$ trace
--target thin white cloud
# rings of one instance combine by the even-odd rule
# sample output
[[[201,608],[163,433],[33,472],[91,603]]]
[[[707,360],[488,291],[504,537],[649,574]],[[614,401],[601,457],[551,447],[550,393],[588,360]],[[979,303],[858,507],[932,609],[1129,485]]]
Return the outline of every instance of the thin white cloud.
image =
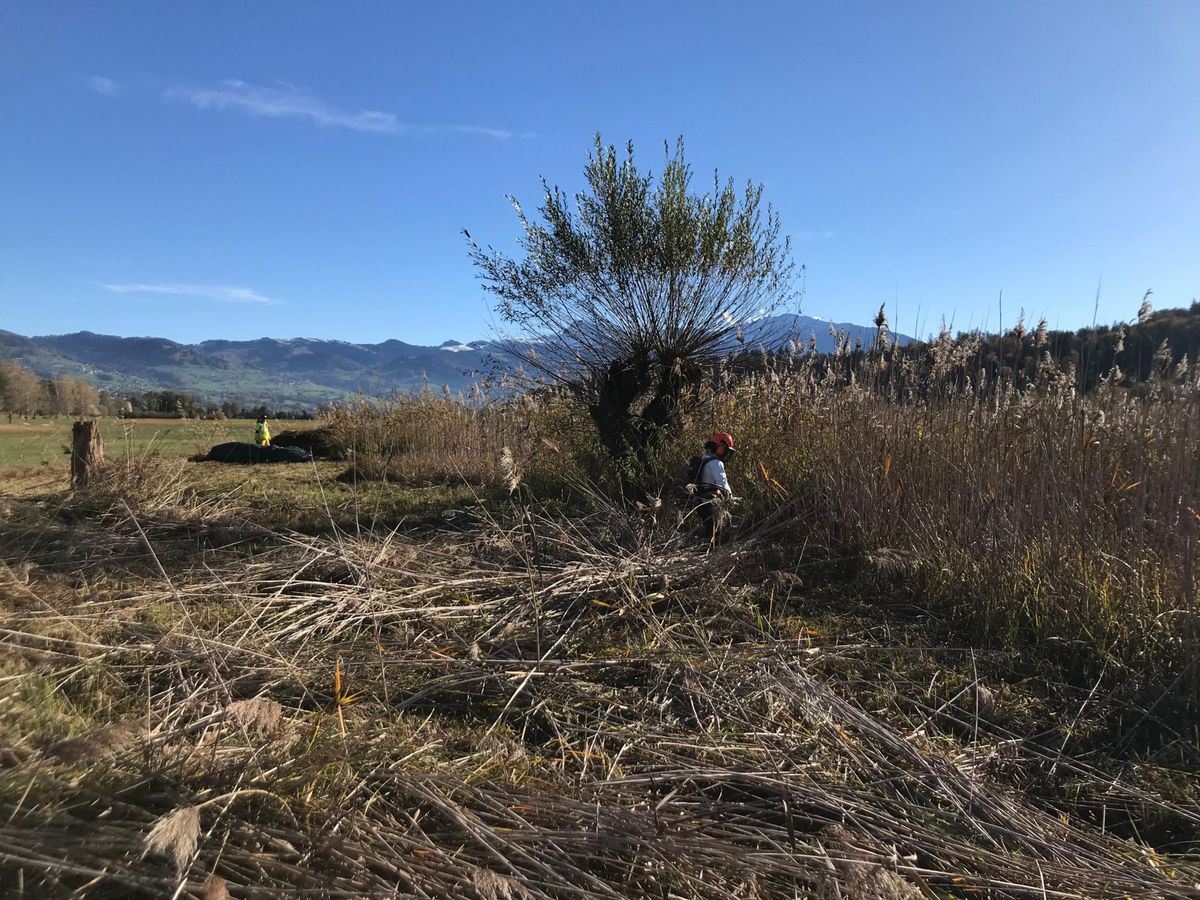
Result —
[[[797,232],[793,232],[792,236],[798,240],[827,240],[835,237],[835,231],[831,229],[822,230],[808,229],[803,229]]]
[[[344,128],[357,131],[395,135],[452,132],[485,136],[496,139],[507,139],[515,136],[532,137],[532,133],[514,134],[511,130],[472,125],[423,125],[403,122],[393,113],[367,109],[354,111],[341,109],[288,83],[281,83],[276,87],[255,85],[239,80],[224,80],[214,87],[179,87],[168,90],[164,95],[169,99],[185,101],[202,110],[232,110],[259,117],[300,119],[322,127]]]
[[[223,302],[241,303],[276,304],[281,302],[249,288],[236,286],[185,284],[187,283],[102,283],[103,287],[113,292],[127,294],[139,293],[196,297]]]
[[[498,139],[507,139],[514,136],[511,131],[480,126],[460,125],[453,126],[420,126],[418,130],[427,131],[449,130],[461,133],[482,135]]]
[[[216,88],[176,88],[166,92],[167,98],[187,100],[199,109],[236,110],[252,115],[274,118],[299,118],[324,127],[342,127],[360,131],[383,133],[398,133],[403,129],[395,114],[370,110],[351,112],[338,109],[315,97],[304,93],[289,85],[276,88],[257,86],[237,80],[224,80]]]
[[[538,137],[538,133],[529,131],[515,132],[509,130],[467,125],[408,125],[407,129],[416,132],[432,133],[450,131],[461,133],[482,135],[498,139],[507,139],[515,137],[521,139],[530,139]]]
[[[105,76],[93,75],[88,80],[89,87],[96,93],[108,97],[116,97],[120,95],[120,84],[113,79]]]

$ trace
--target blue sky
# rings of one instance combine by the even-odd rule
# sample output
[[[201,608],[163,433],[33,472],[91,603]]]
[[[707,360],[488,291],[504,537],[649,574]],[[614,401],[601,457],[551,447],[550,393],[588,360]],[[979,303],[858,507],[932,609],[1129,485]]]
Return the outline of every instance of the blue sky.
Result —
[[[1130,319],[1148,288],[1157,307],[1189,304],[1200,287],[1200,2],[627,3],[490,3],[124,2],[111,4],[0,0],[0,327],[30,335],[86,329],[178,339],[313,336],[357,341],[473,339],[488,334],[488,303],[475,281],[460,231],[511,248],[517,230],[506,192],[533,208],[540,198],[539,175],[574,191],[594,131],[619,145],[632,138],[645,165],[659,166],[663,141],[683,134],[694,168],[762,181],[808,271],[803,313],[865,323],[885,301],[902,332],[929,332],[943,315],[958,328],[998,324],[1000,291],[1007,325],[1024,312],[1067,328],[1091,323],[1099,283],[1099,320]]]

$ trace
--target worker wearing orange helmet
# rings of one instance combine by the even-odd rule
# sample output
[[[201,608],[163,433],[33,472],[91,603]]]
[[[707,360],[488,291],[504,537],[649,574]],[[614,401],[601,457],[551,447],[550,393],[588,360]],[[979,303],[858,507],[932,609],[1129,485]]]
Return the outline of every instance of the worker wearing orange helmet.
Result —
[[[734,455],[734,439],[728,432],[717,432],[706,442],[704,455],[693,461],[693,483],[688,487],[700,501],[697,508],[705,535],[709,543],[715,544],[719,537],[722,511],[719,507],[723,501],[732,499],[732,491],[729,485],[725,465]]]

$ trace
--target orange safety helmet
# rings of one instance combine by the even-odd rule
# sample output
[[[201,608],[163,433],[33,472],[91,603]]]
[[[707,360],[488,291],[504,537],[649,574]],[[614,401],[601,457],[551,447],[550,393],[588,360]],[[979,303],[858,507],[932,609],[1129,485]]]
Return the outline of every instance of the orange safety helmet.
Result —
[[[729,433],[723,432],[713,433],[709,443],[716,445],[718,457],[723,457],[730,451],[734,450],[734,443],[733,438]]]

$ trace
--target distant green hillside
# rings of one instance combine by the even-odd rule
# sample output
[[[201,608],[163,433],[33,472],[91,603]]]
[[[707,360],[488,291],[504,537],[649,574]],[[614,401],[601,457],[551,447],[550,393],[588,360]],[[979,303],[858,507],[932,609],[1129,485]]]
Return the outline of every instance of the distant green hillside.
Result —
[[[59,374],[83,375],[79,362],[50,347],[44,346],[32,339],[4,330],[0,330],[0,360],[14,360],[44,377],[52,377]]]
[[[386,394],[392,390],[413,391],[427,385],[464,390],[494,365],[486,344],[425,347],[392,340],[373,345],[309,339],[237,341],[209,341],[189,346],[160,338],[141,337],[127,338],[86,332],[29,338],[0,330],[0,359],[11,359],[47,378],[68,373],[118,395],[165,389],[184,391],[212,400],[236,400],[248,405],[266,403],[275,406],[311,407],[358,393]]]

